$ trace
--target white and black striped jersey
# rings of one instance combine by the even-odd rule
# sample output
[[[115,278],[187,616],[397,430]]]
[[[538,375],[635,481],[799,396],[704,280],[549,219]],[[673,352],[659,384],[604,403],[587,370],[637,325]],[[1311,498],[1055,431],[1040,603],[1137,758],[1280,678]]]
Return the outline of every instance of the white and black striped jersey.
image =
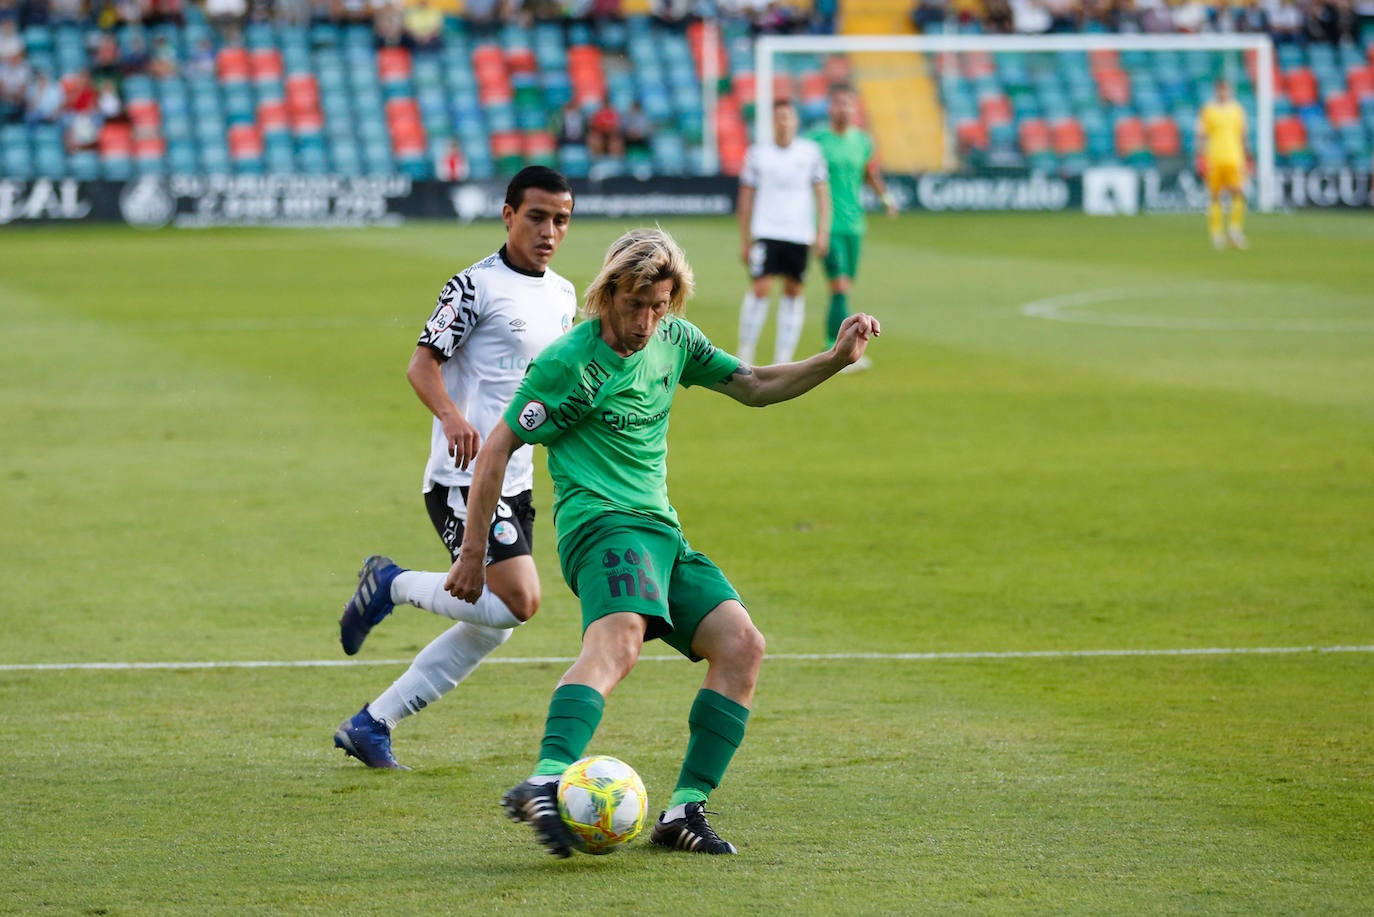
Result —
[[[448,394],[472,426],[485,438],[499,421],[531,361],[540,351],[572,326],[576,310],[576,294],[572,283],[550,269],[538,275],[515,268],[508,262],[504,248],[452,277],[443,287],[434,310],[417,342],[431,350],[442,363],[441,371]],[[430,455],[424,474],[423,491],[428,492],[435,486],[468,486],[471,481],[471,468],[460,472],[449,452],[442,425],[436,417],[432,426]],[[533,447],[526,445],[516,450],[507,467],[501,495],[510,497],[532,488]]]
[[[755,188],[750,234],[753,240],[766,239],[809,245],[815,241],[817,229],[815,185],[828,181],[828,170],[824,155],[817,143],[797,136],[785,147],[778,147],[773,142],[754,144],[747,149],[740,177],[740,183]]]

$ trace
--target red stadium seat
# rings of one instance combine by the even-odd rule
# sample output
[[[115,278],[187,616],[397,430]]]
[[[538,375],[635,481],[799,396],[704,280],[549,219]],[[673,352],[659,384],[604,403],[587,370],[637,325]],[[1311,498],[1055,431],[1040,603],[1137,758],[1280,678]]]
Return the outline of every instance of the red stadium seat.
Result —
[[[1357,101],[1353,95],[1345,93],[1331,95],[1326,102],[1326,110],[1327,116],[1333,127],[1340,127],[1346,124],[1358,122],[1359,118],[1359,109]]]
[[[1365,67],[1363,68],[1353,68],[1347,72],[1347,81],[1350,92],[1359,100],[1365,99],[1374,96],[1374,67]]]
[[[507,51],[505,60],[508,70],[512,73],[538,73],[538,59],[531,48],[518,47]]]
[[[1004,95],[988,95],[978,100],[978,107],[981,119],[988,124],[999,124],[1011,122],[1013,113],[1010,99]]]
[[[134,142],[133,154],[135,159],[146,160],[155,160],[162,159],[166,154],[166,140],[160,136],[155,135],[137,138]]]
[[[1130,103],[1131,95],[1131,87],[1129,76],[1122,70],[1103,69],[1093,72],[1100,98],[1104,101],[1114,106],[1124,106]]]
[[[381,48],[377,53],[377,63],[378,75],[382,82],[398,82],[410,79],[412,72],[412,64],[410,52],[406,48],[395,47]]]
[[[1081,122],[1074,118],[1064,118],[1054,122],[1051,128],[1051,139],[1055,153],[1061,156],[1080,153],[1084,151],[1086,144],[1086,136]]]
[[[490,138],[491,154],[498,159],[505,156],[517,156],[521,154],[523,143],[519,133],[514,131],[493,132]]]
[[[1176,157],[1182,154],[1181,136],[1177,122],[1173,118],[1166,116],[1161,116],[1150,120],[1145,126],[1148,150],[1157,157]]]
[[[1275,123],[1275,149],[1281,155],[1287,155],[1307,148],[1307,141],[1305,125],[1298,116],[1289,116],[1277,119]]]
[[[250,66],[254,79],[260,82],[264,81],[281,80],[284,75],[284,66],[281,52],[273,48],[254,49],[250,54]]]
[[[989,144],[989,137],[987,127],[979,120],[966,120],[956,125],[956,140],[961,151],[975,150],[986,150]]]
[[[1114,130],[1115,149],[1118,156],[1125,158],[1143,151],[1147,148],[1146,132],[1143,124],[1139,118],[1133,117],[1126,117],[1117,121]]]
[[[126,108],[129,119],[135,130],[141,130],[149,128],[157,129],[161,122],[161,117],[159,105],[156,101],[149,99],[130,100]]]
[[[228,128],[228,145],[231,158],[240,159],[262,157],[264,146],[261,133],[255,124],[234,124]]]
[[[799,98],[804,101],[812,101],[822,99],[827,95],[828,85],[823,73],[813,71],[802,75],[799,86]]]
[[[268,99],[259,102],[257,123],[264,132],[286,130],[289,124],[288,111],[286,101]]]
[[[1051,132],[1045,121],[1038,118],[1027,118],[1020,122],[1017,129],[1018,140],[1022,152],[1028,155],[1045,152],[1051,148]]]
[[[101,156],[105,158],[127,158],[132,154],[133,146],[132,128],[129,124],[107,123],[100,128],[98,145]]]
[[[1096,49],[1088,52],[1090,70],[1095,74],[1101,71],[1121,71],[1119,52],[1112,49]]]
[[[557,139],[552,133],[545,131],[533,131],[524,135],[522,139],[522,153],[528,159],[552,154],[557,152]]]
[[[1293,105],[1299,107],[1315,104],[1318,99],[1318,84],[1311,70],[1300,67],[1291,69],[1284,74],[1284,82],[1283,87]]]
[[[218,76],[221,82],[237,82],[249,80],[251,71],[249,54],[245,48],[234,46],[229,46],[220,49],[216,57],[216,68]]]

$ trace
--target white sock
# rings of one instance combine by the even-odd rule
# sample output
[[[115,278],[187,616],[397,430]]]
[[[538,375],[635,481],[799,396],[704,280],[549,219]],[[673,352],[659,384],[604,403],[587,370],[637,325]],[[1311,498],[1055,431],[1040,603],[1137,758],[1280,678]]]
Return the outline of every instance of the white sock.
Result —
[[[805,303],[801,295],[793,297],[783,296],[780,300],[777,313],[775,349],[775,363],[791,363],[802,334],[805,316]]]
[[[393,684],[368,706],[371,715],[393,729],[399,721],[437,701],[471,674],[484,658],[508,639],[513,631],[460,622],[438,636],[416,656],[410,667]]]
[[[475,604],[456,599],[443,588],[447,573],[416,571],[406,571],[396,576],[391,585],[392,601],[398,604],[408,604],[451,619],[498,628],[512,628],[522,623],[510,611],[503,601],[492,592],[489,587],[485,588]]]
[[[735,355],[747,363],[753,363],[756,346],[766,319],[769,304],[767,297],[757,297],[751,291],[745,294],[741,307],[739,326],[739,344]]]

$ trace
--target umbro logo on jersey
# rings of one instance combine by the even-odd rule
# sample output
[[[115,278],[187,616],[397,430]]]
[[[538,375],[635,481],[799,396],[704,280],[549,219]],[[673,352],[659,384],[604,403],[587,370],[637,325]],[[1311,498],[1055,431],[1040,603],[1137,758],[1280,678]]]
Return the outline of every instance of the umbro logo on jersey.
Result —
[[[522,428],[528,431],[533,431],[540,427],[548,418],[547,408],[540,401],[529,401],[521,410],[519,416],[519,423]]]
[[[516,318],[509,321],[509,326],[514,333],[523,333],[526,329],[528,323],[524,319]]]

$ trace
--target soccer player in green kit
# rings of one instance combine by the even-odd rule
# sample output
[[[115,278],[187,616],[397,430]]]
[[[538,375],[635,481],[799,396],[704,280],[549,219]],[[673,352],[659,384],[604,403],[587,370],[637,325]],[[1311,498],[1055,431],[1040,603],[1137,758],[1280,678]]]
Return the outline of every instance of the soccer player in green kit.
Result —
[[[704,805],[743,739],[765,643],[730,582],[708,557],[689,548],[667,495],[666,460],[669,414],[677,387],[703,386],[749,406],[764,406],[800,396],[859,359],[881,326],[870,314],[849,315],[830,349],[803,361],[754,368],[721,351],[681,314],[693,289],[693,272],[678,244],[664,230],[645,229],[628,232],[610,246],[600,273],[585,292],[585,320],[535,358],[511,403],[479,452],[468,498],[472,518],[487,518],[495,508],[507,459],[524,442],[545,445],[554,489],[554,512],[562,574],[583,605],[582,651],[555,689],[534,774],[502,796],[509,817],[531,825],[540,843],[552,854],[566,858],[573,850],[572,837],[558,815],[556,801],[558,778],[570,763],[582,757],[601,719],[606,697],[634,666],[646,641],[658,638],[693,661],[706,660],[709,667],[689,715],[689,740],[678,784],[650,836],[660,846],[713,854],[736,854],[736,847],[718,836],[706,820]],[[486,544],[480,534],[466,536],[445,585],[459,599],[482,593]]]
[[[872,138],[857,126],[859,107],[858,94],[848,84],[836,84],[829,90],[829,127],[813,131],[807,138],[820,145],[827,164],[832,207],[831,231],[825,266],[830,282],[830,301],[827,319],[827,343],[833,343],[848,312],[848,297],[861,257],[862,243],[867,227],[862,201],[863,184],[867,183],[880,198],[889,217],[896,216],[897,209],[874,158],[875,147]],[[866,369],[871,364],[865,355],[852,365],[851,370]]]

